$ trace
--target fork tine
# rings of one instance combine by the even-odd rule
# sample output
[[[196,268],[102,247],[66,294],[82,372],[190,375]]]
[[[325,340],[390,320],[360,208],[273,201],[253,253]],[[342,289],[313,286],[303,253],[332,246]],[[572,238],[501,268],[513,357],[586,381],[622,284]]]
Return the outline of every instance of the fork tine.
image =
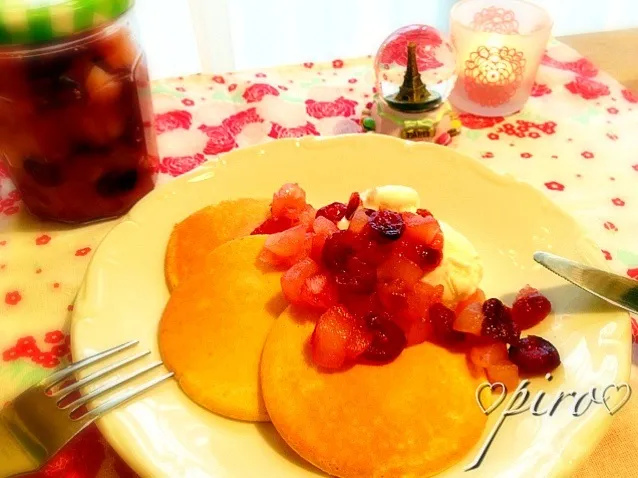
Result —
[[[89,401],[107,392],[111,391],[149,371],[162,365],[162,362],[154,362],[134,373],[120,379],[114,382],[108,382],[102,385],[91,392],[64,406],[58,407],[64,410],[73,407],[70,414],[72,414]]]
[[[99,418],[103,414],[139,395],[146,391],[170,378],[174,375],[172,371],[162,376],[156,378],[145,384],[139,386],[114,398],[109,400],[101,405],[90,411],[78,420],[91,420]]]
[[[59,390],[52,394],[53,398],[62,395],[60,401],[64,400],[69,394],[89,383],[113,371],[123,367],[132,362],[150,354],[150,351],[145,351],[131,357],[121,360],[95,372],[76,382],[66,387]]]
[[[40,382],[40,386],[46,388],[50,388],[70,376],[77,371],[85,367],[135,345],[140,342],[137,340],[133,340],[84,359],[69,366],[47,377]]]

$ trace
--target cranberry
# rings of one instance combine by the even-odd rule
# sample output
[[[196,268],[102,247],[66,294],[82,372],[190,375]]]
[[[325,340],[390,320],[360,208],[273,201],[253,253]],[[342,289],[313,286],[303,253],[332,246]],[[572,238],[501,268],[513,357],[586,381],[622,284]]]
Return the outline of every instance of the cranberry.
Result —
[[[527,329],[532,327],[546,318],[549,314],[551,310],[551,303],[545,296],[536,291],[518,298],[513,304],[512,309],[512,316],[514,321],[523,329]]]
[[[453,311],[442,304],[437,302],[431,305],[428,310],[429,320],[431,324],[434,337],[440,341],[448,343],[453,342],[457,342],[463,340],[463,334],[452,329],[456,317],[454,311]]]
[[[254,230],[252,231],[251,235],[272,234],[278,233],[288,229],[293,226],[293,220],[287,217],[280,217],[278,218],[270,217]]]
[[[482,323],[481,336],[509,344],[516,344],[520,337],[520,329],[516,323],[512,320],[510,309],[506,307],[497,299],[488,299],[483,305],[482,310],[485,318]]]
[[[405,225],[402,217],[400,213],[387,210],[383,210],[379,211],[375,211],[371,214],[369,223],[372,229],[385,239],[394,240],[398,240],[401,236],[405,229]]]
[[[520,339],[518,344],[510,346],[509,351],[509,357],[511,361],[519,367],[520,371],[531,374],[540,375],[550,372],[560,365],[561,361],[557,349],[548,341],[540,337],[531,335]]]
[[[334,202],[317,210],[315,217],[325,217],[331,221],[336,223],[340,221],[346,214],[346,206],[342,203],[338,202]]]
[[[344,271],[336,274],[335,281],[339,289],[340,293],[344,294],[351,293],[360,293],[364,294],[374,292],[377,278],[376,267],[363,261],[358,256],[354,256],[347,259],[346,267]]]
[[[31,158],[29,158],[24,161],[23,166],[24,170],[39,184],[46,187],[51,187],[59,185],[63,182],[62,172],[59,166],[56,164],[41,162]]]
[[[356,211],[362,203],[360,196],[358,192],[353,192],[350,196],[346,209],[345,216],[347,220],[351,219]]]
[[[367,349],[361,356],[365,359],[374,362],[388,363],[396,359],[407,345],[407,341],[404,333],[398,325],[392,321],[390,317],[386,314],[367,316],[366,321],[367,328],[373,335],[372,342]]]
[[[322,253],[322,262],[329,270],[339,272],[344,271],[347,261],[354,253],[353,241],[354,239],[352,234],[348,231],[337,231],[326,239]]]
[[[396,252],[400,255],[402,255],[419,265],[425,274],[426,273],[431,272],[441,264],[443,257],[442,251],[428,246],[426,245],[406,240],[404,237],[397,245]]]
[[[98,180],[96,184],[96,189],[99,194],[104,197],[111,197],[128,192],[134,189],[138,180],[138,171],[133,169],[122,171],[110,171],[103,174]]]

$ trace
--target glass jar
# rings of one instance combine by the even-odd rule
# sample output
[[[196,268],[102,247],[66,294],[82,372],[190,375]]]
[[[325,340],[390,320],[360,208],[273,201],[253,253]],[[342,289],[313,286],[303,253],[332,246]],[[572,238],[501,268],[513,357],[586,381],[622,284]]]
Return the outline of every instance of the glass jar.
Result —
[[[82,222],[122,215],[154,187],[158,166],[148,70],[145,56],[136,38],[136,30],[130,10],[135,0],[76,0],[25,2],[21,0],[8,0],[0,4],[0,159],[6,162],[10,175],[29,210],[41,218],[69,222]]]

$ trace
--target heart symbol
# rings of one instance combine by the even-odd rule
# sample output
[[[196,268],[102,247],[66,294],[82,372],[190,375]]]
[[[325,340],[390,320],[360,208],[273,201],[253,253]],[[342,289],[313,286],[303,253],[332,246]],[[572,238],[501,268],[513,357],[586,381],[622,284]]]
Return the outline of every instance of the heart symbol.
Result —
[[[477,403],[485,415],[488,415],[496,409],[502,403],[505,398],[506,394],[506,389],[503,383],[499,382],[492,383],[484,382],[477,388],[475,396]],[[485,389],[489,389],[493,393],[497,387],[500,387],[500,395],[497,400],[492,403],[487,409],[482,402],[481,394]]]
[[[622,408],[626,404],[630,397],[632,393],[631,387],[625,382],[618,385],[613,384],[609,385],[603,390],[602,399],[605,406],[609,412],[612,416]],[[608,401],[607,392],[613,388],[617,393],[624,389],[625,393],[621,400],[617,403],[615,407],[610,408]]]

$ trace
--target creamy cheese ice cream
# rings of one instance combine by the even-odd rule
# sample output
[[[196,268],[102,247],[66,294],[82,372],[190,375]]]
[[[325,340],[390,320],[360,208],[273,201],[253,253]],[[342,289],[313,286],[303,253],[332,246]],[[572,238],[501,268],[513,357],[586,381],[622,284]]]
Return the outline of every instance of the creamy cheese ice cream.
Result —
[[[433,285],[444,285],[444,291],[443,301],[448,302],[457,302],[474,293],[479,286],[483,276],[483,266],[479,254],[468,239],[449,225],[439,220],[444,236],[443,258],[439,267],[424,276],[422,280]],[[397,185],[386,185],[367,190],[361,193],[364,207],[375,209],[388,209],[399,212],[416,212],[420,205],[420,199],[418,193],[410,187]]]

